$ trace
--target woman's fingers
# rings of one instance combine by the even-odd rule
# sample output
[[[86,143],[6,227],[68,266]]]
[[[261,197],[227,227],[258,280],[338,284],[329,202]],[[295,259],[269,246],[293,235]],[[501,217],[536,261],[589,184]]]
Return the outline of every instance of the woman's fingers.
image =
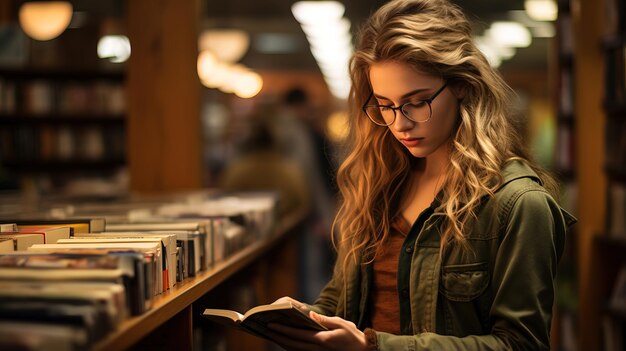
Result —
[[[334,329],[352,327],[354,326],[354,324],[339,317],[330,317],[319,314],[313,311],[308,314],[312,319],[316,321],[330,330]]]

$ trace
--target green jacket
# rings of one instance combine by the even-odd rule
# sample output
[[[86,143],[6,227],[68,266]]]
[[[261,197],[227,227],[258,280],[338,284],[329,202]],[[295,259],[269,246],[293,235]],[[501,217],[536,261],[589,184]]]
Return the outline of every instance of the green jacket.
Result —
[[[525,163],[509,162],[502,172],[504,182],[493,198],[486,198],[470,231],[466,235],[470,251],[453,246],[440,257],[439,229],[442,218],[426,211],[417,220],[404,243],[400,258],[398,277],[402,336],[377,331],[378,350],[549,350],[551,317],[555,293],[554,281],[558,262],[563,251],[566,229],[577,221],[561,208],[546,191],[535,173]],[[368,326],[368,300],[371,281],[371,266],[354,264],[348,271],[344,279],[336,274],[322,291],[319,298],[311,308],[321,314],[336,315],[353,322],[362,329]]]

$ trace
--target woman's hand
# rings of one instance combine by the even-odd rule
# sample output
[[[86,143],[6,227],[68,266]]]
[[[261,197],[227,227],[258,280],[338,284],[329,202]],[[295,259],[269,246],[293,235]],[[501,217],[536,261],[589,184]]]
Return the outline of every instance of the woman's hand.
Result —
[[[324,350],[359,351],[367,350],[367,343],[363,332],[357,329],[356,325],[339,317],[331,317],[323,316],[311,311],[309,314],[311,318],[328,328],[328,331],[312,331],[294,328],[288,326],[276,324],[270,324],[269,328],[275,331],[270,333],[271,337],[281,346],[287,350],[294,351]]]
[[[289,302],[294,306],[306,314],[310,312],[309,308],[304,304],[303,303],[288,296],[285,296],[278,299],[271,304],[278,304],[282,303]]]

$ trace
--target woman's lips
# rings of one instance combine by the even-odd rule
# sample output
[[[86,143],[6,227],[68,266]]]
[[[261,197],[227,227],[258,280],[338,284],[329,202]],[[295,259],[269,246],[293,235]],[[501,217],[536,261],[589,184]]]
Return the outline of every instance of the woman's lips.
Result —
[[[422,142],[423,138],[403,138],[405,139],[400,139],[400,140],[404,145],[408,147],[412,147],[417,146]]]

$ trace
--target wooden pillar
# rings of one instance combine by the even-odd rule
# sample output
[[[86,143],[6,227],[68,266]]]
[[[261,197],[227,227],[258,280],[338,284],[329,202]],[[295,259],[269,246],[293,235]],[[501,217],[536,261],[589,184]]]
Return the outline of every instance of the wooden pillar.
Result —
[[[127,83],[128,105],[128,130],[127,143],[131,190],[145,193],[200,188],[202,180],[200,101],[200,85],[196,70],[198,25],[198,7],[196,1],[158,0],[128,0],[128,30],[132,51],[129,62]]]
[[[604,7],[602,1],[598,2],[582,0],[575,0],[572,9],[575,44],[574,50],[575,78],[576,144],[576,158],[578,181],[578,231],[580,238],[578,245],[579,292],[580,300],[578,326],[580,333],[580,350],[598,350],[601,344],[601,328],[599,292],[600,287],[598,267],[599,258],[594,255],[594,235],[605,234],[606,193],[607,181],[604,172],[604,135],[605,115],[603,110],[604,74],[603,69],[604,63],[602,50],[603,16]]]

